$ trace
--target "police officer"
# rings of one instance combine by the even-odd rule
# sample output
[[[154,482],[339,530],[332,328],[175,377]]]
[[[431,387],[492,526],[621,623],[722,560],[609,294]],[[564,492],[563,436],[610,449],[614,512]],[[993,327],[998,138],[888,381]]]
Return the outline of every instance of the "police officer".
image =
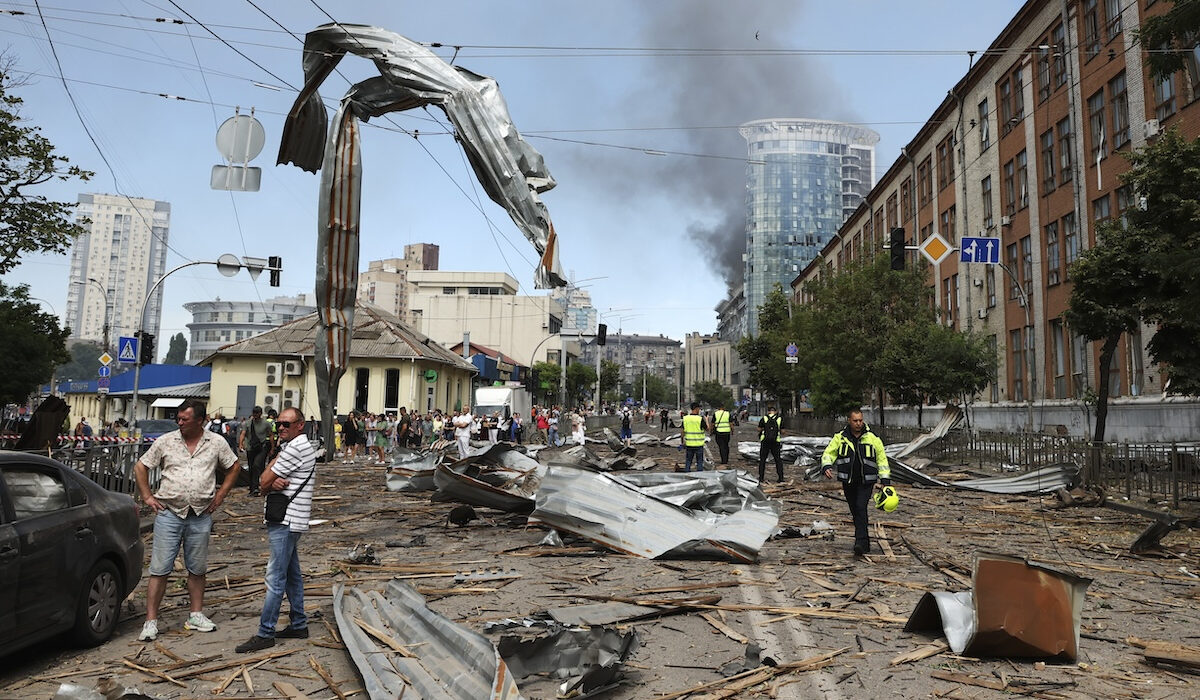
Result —
[[[697,471],[704,471],[704,457],[703,453],[705,441],[705,420],[699,413],[700,407],[699,403],[693,402],[690,406],[690,413],[685,415],[682,420],[682,441],[686,451],[685,464],[685,472],[690,472],[692,463],[694,458],[697,466]]]
[[[782,416],[778,414],[773,404],[768,404],[767,415],[761,418],[758,424],[760,446],[759,455],[758,477],[760,483],[765,483],[765,470],[767,454],[773,455],[777,473],[778,482],[782,482],[784,478],[784,471],[781,456]]]
[[[729,449],[731,434],[731,416],[728,410],[728,404],[724,402],[714,411],[712,419],[713,430],[720,456],[720,463],[727,466],[729,462]]]
[[[868,529],[868,506],[873,490],[890,484],[890,469],[882,441],[866,425],[861,410],[851,410],[848,415],[848,424],[843,430],[835,434],[823,454],[822,461],[825,476],[832,479],[835,469],[854,521],[855,535],[853,551],[856,556],[870,552],[870,543]]]

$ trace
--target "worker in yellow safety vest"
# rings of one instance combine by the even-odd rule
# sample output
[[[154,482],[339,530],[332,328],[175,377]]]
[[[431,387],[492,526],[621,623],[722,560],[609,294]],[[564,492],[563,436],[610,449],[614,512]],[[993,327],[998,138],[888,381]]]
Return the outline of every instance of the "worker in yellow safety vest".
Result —
[[[699,414],[700,404],[693,401],[690,407],[690,413],[685,415],[682,420],[683,426],[682,438],[686,452],[684,472],[689,472],[694,459],[697,471],[704,471],[704,458],[703,454],[706,428],[704,417]]]
[[[732,429],[731,416],[728,410],[728,404],[724,401],[714,412],[712,416],[712,428],[720,456],[720,464],[729,465],[729,449]]]

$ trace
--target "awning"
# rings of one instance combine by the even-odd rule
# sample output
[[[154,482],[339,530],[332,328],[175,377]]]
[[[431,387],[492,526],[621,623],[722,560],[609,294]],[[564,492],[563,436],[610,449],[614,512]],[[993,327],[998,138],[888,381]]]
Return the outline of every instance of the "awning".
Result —
[[[185,398],[165,397],[156,398],[151,405],[151,408],[177,408],[186,400]]]

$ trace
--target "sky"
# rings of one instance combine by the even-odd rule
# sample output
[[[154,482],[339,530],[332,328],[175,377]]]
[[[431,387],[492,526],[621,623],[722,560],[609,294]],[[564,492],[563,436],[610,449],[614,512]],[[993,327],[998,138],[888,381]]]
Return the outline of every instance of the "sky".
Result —
[[[969,65],[968,53],[985,51],[1023,3],[1013,0],[980,3],[957,0],[822,0],[612,0],[607,2],[458,0],[450,3],[398,0],[46,0],[0,2],[0,41],[24,85],[14,92],[25,100],[21,113],[73,163],[96,173],[92,180],[48,183],[38,193],[72,203],[81,192],[119,193],[171,203],[168,267],[222,255],[283,256],[282,286],[270,288],[265,274],[253,282],[245,272],[229,279],[205,264],[186,268],[165,280],[160,348],[192,320],[182,304],[213,299],[250,301],[313,291],[319,176],[275,162],[283,120],[303,80],[301,62],[303,33],[331,20],[376,26],[429,45],[445,60],[497,80],[518,131],[541,153],[558,186],[541,195],[560,238],[562,267],[587,290],[611,329],[683,339],[687,332],[715,333],[715,307],[741,275],[740,254],[744,246],[745,143],[736,128],[747,121],[776,117],[827,119],[855,123],[877,130],[876,177],[886,171]],[[363,189],[360,262],[402,255],[406,243],[437,243],[441,270],[507,271],[532,295],[536,252],[501,208],[483,194],[439,109],[397,112],[363,126]],[[216,129],[237,110],[253,113],[266,130],[266,146],[251,165],[263,168],[261,191],[233,193],[209,189],[210,168],[224,162],[215,145]],[[4,281],[27,284],[46,309],[62,315],[66,307],[69,254],[28,256]],[[331,112],[350,84],[379,74],[370,62],[348,55],[320,91]]]

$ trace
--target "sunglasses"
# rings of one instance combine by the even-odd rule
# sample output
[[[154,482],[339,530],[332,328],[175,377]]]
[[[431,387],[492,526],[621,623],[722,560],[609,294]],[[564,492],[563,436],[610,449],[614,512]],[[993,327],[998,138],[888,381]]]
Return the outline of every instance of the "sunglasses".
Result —
[[[275,423],[277,427],[286,429],[292,426],[294,422],[288,421],[276,421]]]

